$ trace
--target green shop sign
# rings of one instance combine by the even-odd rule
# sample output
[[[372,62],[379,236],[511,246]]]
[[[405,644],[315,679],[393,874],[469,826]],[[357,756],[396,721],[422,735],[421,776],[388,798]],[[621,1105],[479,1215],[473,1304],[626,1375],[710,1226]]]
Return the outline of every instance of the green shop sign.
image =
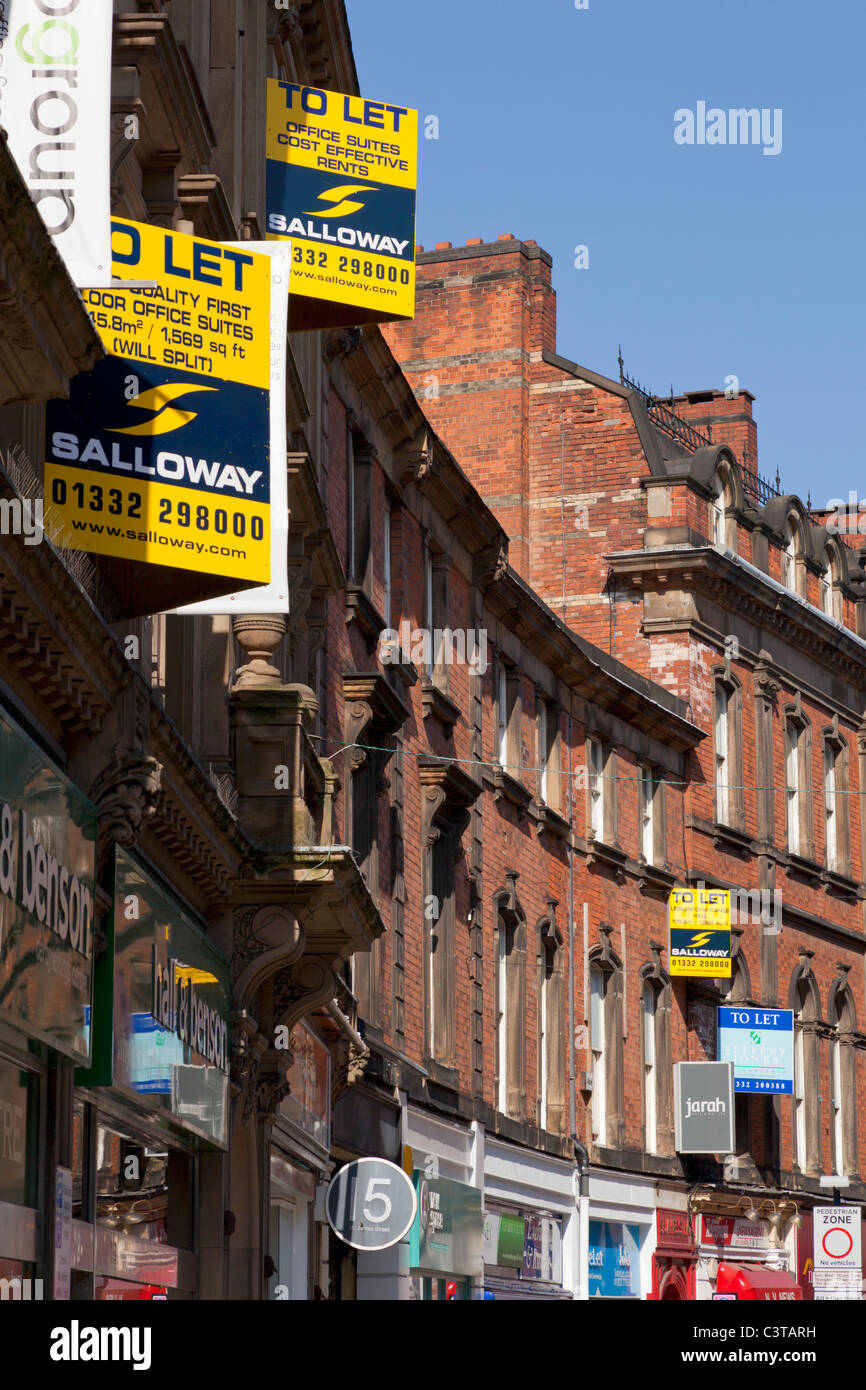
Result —
[[[89,1060],[94,922],[94,884],[96,825],[96,808],[49,760],[33,741],[5,714],[0,715],[0,1013],[29,1035],[81,1064]]]
[[[481,1277],[483,1272],[482,1251],[483,1220],[481,1191],[475,1187],[445,1178],[429,1178],[416,1169],[414,1179],[418,1201],[417,1215],[409,1234],[410,1248],[410,1266],[415,1269]]]
[[[227,1144],[230,984],[228,963],[167,891],[140,864],[116,849],[114,911],[107,933],[107,950],[98,962],[96,976],[97,1019],[91,1071],[79,1076],[79,1084],[109,1086],[123,1092],[145,1110],[163,1116],[183,1128],[223,1147]]]

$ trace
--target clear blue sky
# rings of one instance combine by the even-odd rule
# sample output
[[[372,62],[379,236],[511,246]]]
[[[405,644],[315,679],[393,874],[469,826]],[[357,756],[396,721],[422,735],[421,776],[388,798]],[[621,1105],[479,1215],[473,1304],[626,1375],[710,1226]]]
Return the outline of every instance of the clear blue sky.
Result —
[[[440,140],[422,140],[417,242],[426,246],[506,233],[536,240],[553,255],[560,353],[596,370],[617,377],[617,343],[622,342],[626,371],[657,393],[724,386],[729,373],[754,394],[761,470],[818,505],[833,496],[866,495],[863,431],[866,297],[865,4],[857,0],[595,0],[579,12],[569,0],[347,0],[362,94],[406,104],[440,118]],[[710,107],[782,108],[782,153],[764,156],[760,146],[678,146],[674,141],[674,111]],[[589,247],[589,270],[574,269],[574,247]]]

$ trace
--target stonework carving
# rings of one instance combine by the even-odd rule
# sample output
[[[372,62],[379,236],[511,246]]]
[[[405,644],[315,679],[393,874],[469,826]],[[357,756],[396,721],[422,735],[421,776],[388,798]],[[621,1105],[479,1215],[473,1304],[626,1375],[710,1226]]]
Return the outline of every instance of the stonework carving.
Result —
[[[97,805],[99,820],[98,853],[101,859],[113,842],[128,847],[134,845],[143,826],[153,819],[157,812],[161,790],[162,765],[153,757],[136,755],[127,751],[119,753],[108,768],[96,778],[89,791],[89,798]]]

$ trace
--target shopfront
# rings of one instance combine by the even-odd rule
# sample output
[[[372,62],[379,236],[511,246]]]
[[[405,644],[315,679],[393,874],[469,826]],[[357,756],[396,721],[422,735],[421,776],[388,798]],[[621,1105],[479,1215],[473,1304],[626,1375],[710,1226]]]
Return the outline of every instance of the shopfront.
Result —
[[[800,1292],[794,1277],[793,1257],[786,1245],[773,1242],[768,1230],[769,1223],[728,1215],[704,1213],[694,1217],[698,1241],[696,1279],[696,1297],[699,1301],[712,1299],[714,1295],[735,1293],[745,1283],[736,1281],[738,1274],[744,1270],[747,1284],[752,1273],[758,1276],[754,1282],[756,1286],[788,1291],[795,1287]],[[763,1277],[769,1275],[769,1284]]]
[[[6,711],[0,712],[0,1278],[34,1281],[42,1276],[37,1211],[53,1205],[58,1185],[68,1184],[68,1171],[49,1166],[48,1126],[59,1122],[47,1114],[50,1069],[59,1057],[85,1065],[90,1057],[94,931],[96,810]]]
[[[653,1268],[652,1299],[662,1301],[691,1301],[695,1299],[695,1287],[697,1256],[693,1219],[688,1211],[660,1207],[656,1214],[656,1246],[653,1256]]]
[[[230,989],[228,966],[184,907],[149,867],[119,849],[115,851],[114,910],[106,921],[106,949],[97,962],[92,1066],[76,1074],[72,1239],[73,1297],[103,1299],[194,1298],[197,1286],[197,1209],[201,1164],[226,1150],[228,1136],[229,1013]]]
[[[653,1253],[656,1236],[656,1183],[626,1174],[603,1174],[591,1169],[589,1182],[590,1212],[588,1239],[588,1297],[593,1298],[636,1300],[649,1298],[653,1287]]]
[[[578,1263],[577,1232],[577,1175],[575,1163],[484,1135],[484,1236],[483,1247],[485,1296],[501,1300],[529,1299],[570,1300],[575,1296]]]
[[[422,1301],[468,1301],[474,1297],[482,1272],[482,1211],[480,1190],[470,1185],[432,1174],[428,1171],[414,1170],[413,1179],[417,1196],[417,1214],[409,1235],[409,1266],[411,1297]]]

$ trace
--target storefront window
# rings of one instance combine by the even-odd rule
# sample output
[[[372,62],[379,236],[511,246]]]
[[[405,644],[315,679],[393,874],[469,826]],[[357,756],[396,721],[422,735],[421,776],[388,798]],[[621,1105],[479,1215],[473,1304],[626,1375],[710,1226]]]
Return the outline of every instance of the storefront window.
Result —
[[[105,1123],[99,1125],[97,1135],[97,1222],[141,1239],[185,1248],[192,1247],[193,1159],[181,1151],[153,1145],[124,1129]]]
[[[36,1132],[37,1077],[12,1064],[0,1060],[0,1202],[21,1206],[35,1206],[35,1196],[33,1189],[36,1173],[36,1164],[28,1161],[28,1143]]]

